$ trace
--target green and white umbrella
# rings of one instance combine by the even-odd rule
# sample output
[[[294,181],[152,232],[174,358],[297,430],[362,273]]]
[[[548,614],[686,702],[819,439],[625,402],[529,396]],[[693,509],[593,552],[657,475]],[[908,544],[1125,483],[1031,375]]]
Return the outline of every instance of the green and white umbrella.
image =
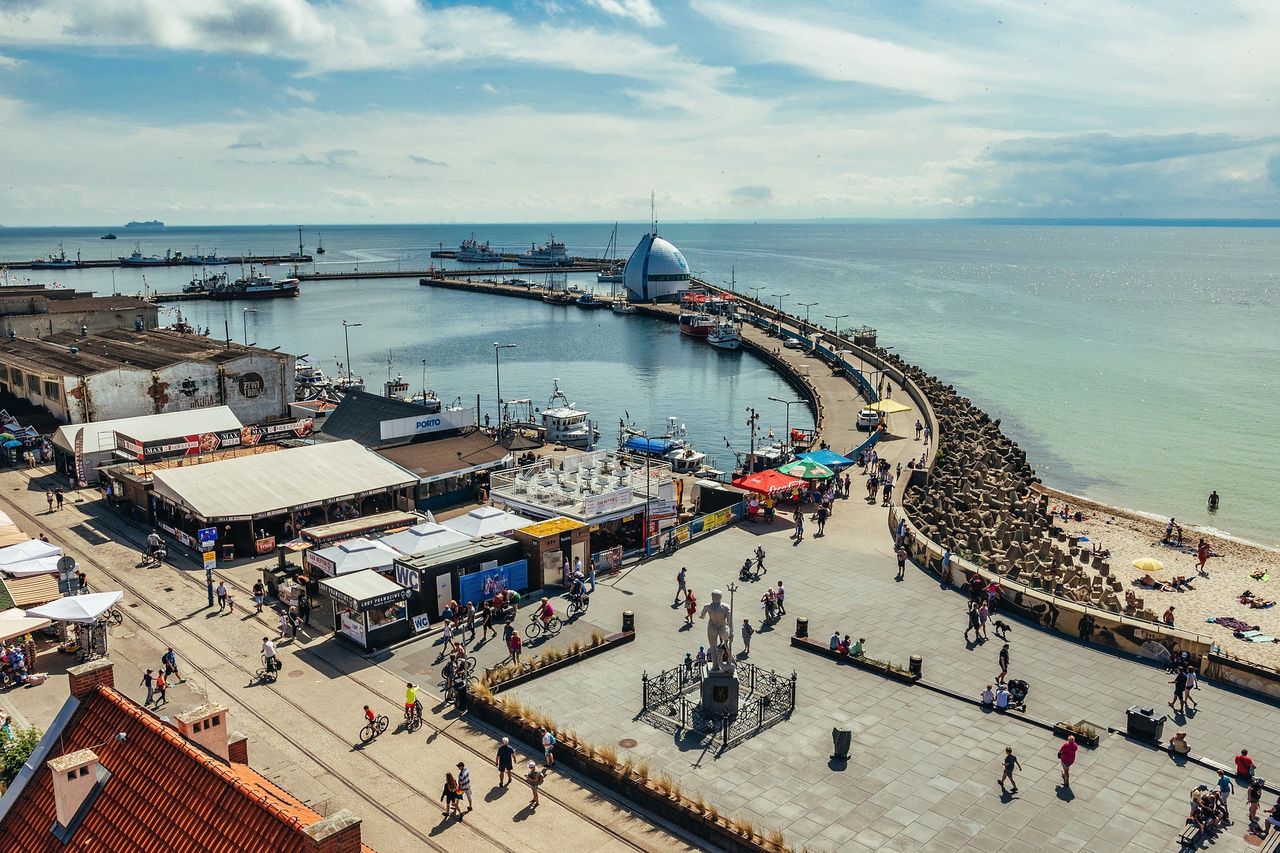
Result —
[[[781,466],[777,470],[781,473],[794,477],[806,480],[822,480],[834,477],[835,473],[829,468],[817,462],[807,459],[799,459]]]

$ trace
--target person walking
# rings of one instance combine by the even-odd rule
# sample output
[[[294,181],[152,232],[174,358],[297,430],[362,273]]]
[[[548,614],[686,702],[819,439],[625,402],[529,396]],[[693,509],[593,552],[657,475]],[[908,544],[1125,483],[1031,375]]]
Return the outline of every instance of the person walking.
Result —
[[[168,647],[166,651],[161,658],[161,662],[163,673],[166,677],[171,675],[177,678],[181,682],[186,682],[180,675],[177,667],[176,656],[172,647]]]
[[[1186,708],[1186,702],[1185,695],[1187,688],[1187,677],[1186,670],[1180,668],[1177,672],[1174,680],[1167,683],[1174,684],[1174,692],[1173,699],[1168,704],[1170,708],[1175,710],[1175,712],[1185,714]]]
[[[759,577],[768,572],[765,566],[765,561],[766,553],[762,546],[758,545],[755,551],[756,569],[756,576]]]
[[[155,687],[156,697],[155,708],[163,703],[167,703],[167,697],[166,692],[167,686],[167,682],[162,671],[155,676]]]
[[[489,600],[482,603],[481,641],[487,641],[491,633],[496,636],[496,630],[493,625],[494,615],[494,608]]]
[[[544,729],[541,741],[544,753],[544,759],[548,769],[554,767],[555,763],[554,749],[557,741],[554,734],[548,729]]]
[[[1235,786],[1225,770],[1219,770],[1217,784],[1219,791],[1219,798],[1222,805],[1224,815],[1230,824],[1230,820],[1228,806],[1228,799],[1231,794],[1235,792]]]
[[[743,657],[749,656],[751,639],[755,631],[748,618],[744,618],[741,627],[741,636],[744,648]]]
[[[215,594],[218,602],[218,609],[220,613],[225,609],[227,598],[227,589],[223,581],[220,580],[215,590]]]
[[[786,615],[785,604],[785,591],[782,580],[779,580],[777,586],[775,594],[775,602],[779,615]]]
[[[794,529],[792,537],[793,544],[797,545],[803,540],[804,532],[804,523],[803,512],[797,507],[794,519]]]
[[[905,566],[908,555],[904,545],[899,544],[896,552],[897,566],[897,574],[895,579],[902,582],[905,578]]]
[[[446,806],[441,815],[447,819],[451,814],[456,815],[459,821],[463,820],[463,815],[460,806],[462,795],[457,782],[452,773],[447,772],[440,800]]]
[[[252,597],[256,608],[255,612],[260,614],[263,610],[263,606],[265,598],[265,587],[260,579],[254,583],[252,590]]]
[[[967,627],[964,633],[965,640],[968,641],[970,632],[974,632],[974,643],[981,639],[979,631],[979,621],[976,607],[971,601],[967,611]]]
[[[154,678],[152,669],[147,669],[139,685],[146,688],[146,697],[144,701],[144,706],[150,706],[153,700],[154,690]]]
[[[61,511],[63,509],[64,499],[64,493],[61,487],[56,488],[54,493],[57,511]]]
[[[304,587],[301,593],[298,603],[298,614],[301,620],[302,624],[309,628],[312,607],[309,594]]]
[[[988,639],[987,626],[989,618],[989,609],[987,603],[983,602],[978,608],[979,622],[979,627],[981,635],[984,640]]]
[[[537,767],[535,762],[529,761],[527,767],[528,771],[525,778],[531,788],[532,796],[529,805],[535,808],[539,805],[539,788],[544,780],[544,775]]]
[[[55,500],[54,495],[52,489],[46,489],[46,496],[48,507],[48,512],[52,513],[54,510],[54,504]]]
[[[512,775],[515,751],[511,745],[508,737],[503,737],[496,751],[495,763],[499,773],[499,787],[510,784],[512,780]]]
[[[1058,757],[1060,761],[1063,783],[1063,787],[1070,788],[1070,769],[1075,760],[1078,749],[1075,736],[1071,735],[1058,751]]]
[[[508,646],[511,664],[519,665],[522,651],[522,641],[519,632],[513,630],[508,639]]]
[[[1249,822],[1251,828],[1258,826],[1257,816],[1262,797],[1263,789],[1263,780],[1255,779],[1250,781],[1246,791],[1246,798],[1249,808]]]
[[[697,608],[696,596],[692,590],[687,590],[685,601],[686,616],[685,621],[685,625],[689,626],[693,626]]]
[[[1192,691],[1198,688],[1198,675],[1194,669],[1189,668],[1184,670],[1186,674],[1186,688],[1183,695],[1184,703],[1184,707],[1189,703],[1193,708],[1198,708],[1198,704],[1192,697]]]
[[[686,581],[687,571],[686,567],[682,566],[676,576],[677,588],[673,605],[681,604],[682,596],[687,596],[687,590]]]
[[[817,526],[817,537],[824,536],[825,525],[829,514],[827,506],[824,502],[818,509],[815,515]]]
[[[998,657],[998,661],[1000,669],[1000,673],[997,677],[997,683],[1001,683],[1006,681],[1009,664],[1009,643],[1005,642],[1000,650]]]
[[[470,772],[463,761],[461,761],[456,765],[458,770],[457,783],[458,788],[465,797],[467,802],[466,812],[473,811],[473,797]]]
[[[1019,760],[1013,752],[1012,747],[1006,746],[1003,761],[1003,772],[998,782],[1003,793],[1005,789],[1005,779],[1008,779],[1012,787],[1012,793],[1017,793],[1018,789],[1014,775],[1015,766],[1018,771],[1022,770]]]

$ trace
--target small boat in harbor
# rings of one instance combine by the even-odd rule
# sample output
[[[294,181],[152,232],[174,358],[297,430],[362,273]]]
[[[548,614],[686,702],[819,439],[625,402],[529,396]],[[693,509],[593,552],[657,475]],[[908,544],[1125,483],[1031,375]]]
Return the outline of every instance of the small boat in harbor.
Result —
[[[256,272],[251,266],[249,274],[238,279],[233,283],[209,291],[209,298],[215,300],[261,299],[299,296],[299,279],[292,277],[273,279],[269,276]]]
[[[707,336],[707,343],[713,347],[724,350],[733,351],[739,350],[741,346],[741,337],[739,331],[731,319],[723,319],[714,326]]]
[[[316,255],[322,255],[326,254],[326,251],[322,244],[322,241],[318,234],[317,239],[317,246],[315,252]]]
[[[550,304],[563,305],[573,304],[578,299],[578,294],[570,290],[567,284],[567,274],[557,275],[549,272],[544,285],[544,291],[541,296],[542,301]]]
[[[109,233],[103,235],[98,239],[105,240],[116,240],[118,236],[111,232],[107,232]]]
[[[230,259],[216,256],[216,248],[212,254],[206,255],[199,254],[199,248],[197,245],[195,254],[186,256],[186,263],[197,266],[216,266],[230,264]]]
[[[540,246],[531,245],[530,250],[517,256],[516,263],[521,266],[550,267],[571,265],[572,261],[568,256],[565,243],[556,241],[552,234],[547,244]]]
[[[502,261],[501,253],[493,249],[488,241],[481,243],[477,241],[473,232],[471,237],[462,241],[455,255],[455,260],[474,263],[498,263]]]
[[[715,319],[709,314],[699,311],[682,311],[679,317],[679,325],[681,333],[693,337],[707,338],[716,324]]]
[[[553,392],[545,409],[541,413],[541,425],[546,443],[555,443],[577,448],[588,449],[593,446],[600,435],[594,424],[588,420],[589,412],[577,409],[575,404],[570,402],[559,388],[558,378],[554,378]]]
[[[624,262],[617,258],[617,237],[618,223],[616,222],[605,252],[605,269],[597,275],[598,283],[618,284],[623,282],[623,272]]]
[[[576,303],[579,307],[586,309],[600,309],[609,307],[609,303],[603,300],[597,298],[593,292],[586,292],[577,298]]]
[[[58,251],[49,253],[45,258],[34,259],[30,265],[31,269],[73,269],[81,266],[80,257],[78,252],[75,260],[68,259],[62,245],[60,243]]]
[[[224,272],[211,275],[202,270],[201,276],[193,278],[183,289],[183,293],[201,293],[227,287],[228,274]]]
[[[171,255],[167,250],[165,257],[155,256],[144,256],[141,252],[140,247],[140,243],[136,243],[134,251],[128,256],[119,256],[118,260],[122,266],[133,267],[156,266],[163,266],[169,264]]]
[[[630,304],[625,295],[615,297],[611,306],[612,311],[617,314],[635,314],[636,310],[635,306]]]

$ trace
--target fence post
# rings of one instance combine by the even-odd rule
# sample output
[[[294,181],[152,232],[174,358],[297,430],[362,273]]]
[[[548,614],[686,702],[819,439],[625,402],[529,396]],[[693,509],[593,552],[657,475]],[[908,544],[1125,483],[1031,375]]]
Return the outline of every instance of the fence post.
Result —
[[[792,710],[794,711],[796,705],[797,683],[797,675],[794,669],[791,678],[790,692],[791,706]]]
[[[649,682],[646,670],[642,674],[642,707],[647,710],[649,707]]]

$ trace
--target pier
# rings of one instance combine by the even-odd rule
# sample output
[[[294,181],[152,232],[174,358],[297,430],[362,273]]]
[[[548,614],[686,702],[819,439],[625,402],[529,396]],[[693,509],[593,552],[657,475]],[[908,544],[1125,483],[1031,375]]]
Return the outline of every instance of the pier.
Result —
[[[144,264],[131,264],[122,262],[119,258],[96,260],[79,260],[68,266],[45,266],[40,259],[23,262],[7,262],[0,265],[12,270],[62,271],[72,269],[120,268],[144,270],[161,267],[199,267],[204,265],[191,262],[185,255],[177,254],[158,263]],[[244,256],[228,256],[225,263],[216,266],[249,264],[264,265],[310,263],[313,259],[312,255],[294,255]]]
[[[453,278],[469,278],[487,276],[515,276],[542,275],[548,273],[569,273],[600,272],[609,267],[603,262],[584,262],[568,266],[552,267],[494,267],[446,270],[438,268],[411,270],[387,270],[298,273],[296,277],[303,281],[320,281],[356,279],[436,278],[446,275]]]

